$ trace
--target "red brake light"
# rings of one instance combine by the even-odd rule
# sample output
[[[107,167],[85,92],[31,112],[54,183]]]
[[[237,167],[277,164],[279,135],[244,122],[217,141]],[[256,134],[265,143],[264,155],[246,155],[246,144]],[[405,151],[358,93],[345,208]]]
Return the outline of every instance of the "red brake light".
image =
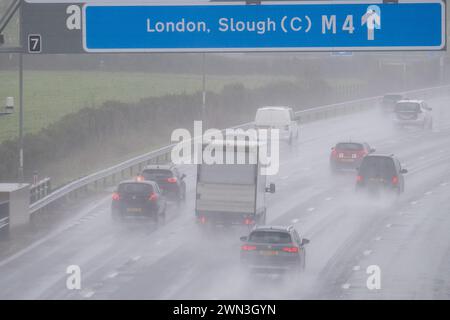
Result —
[[[156,201],[158,198],[157,194],[153,192],[149,195],[149,200],[152,201]]]
[[[249,251],[256,250],[256,246],[252,245],[242,245],[241,248],[243,251]]]
[[[249,225],[254,224],[254,220],[250,219],[251,218],[247,218],[244,220],[244,224],[247,225]]]
[[[167,179],[167,182],[170,183],[176,183],[177,182],[177,178],[175,177],[171,177]]]
[[[361,150],[357,152],[357,156],[359,157],[363,157],[367,155],[367,152],[365,150]]]
[[[392,184],[396,185],[398,182],[398,177],[397,176],[393,176],[392,179]]]
[[[201,216],[199,220],[201,224],[205,224],[206,222],[206,217],[205,216]]]
[[[141,182],[145,180],[144,176],[140,175],[136,177],[136,181]]]
[[[361,175],[357,175],[356,180],[358,182],[362,182],[363,181],[363,177]]]
[[[332,157],[336,157],[337,156],[337,152],[335,148],[333,148],[331,153]]]
[[[120,194],[116,192],[115,191],[112,195],[112,200],[115,201],[119,201],[120,199]]]
[[[282,251],[292,253],[297,253],[299,251],[298,247],[284,247],[282,250]]]

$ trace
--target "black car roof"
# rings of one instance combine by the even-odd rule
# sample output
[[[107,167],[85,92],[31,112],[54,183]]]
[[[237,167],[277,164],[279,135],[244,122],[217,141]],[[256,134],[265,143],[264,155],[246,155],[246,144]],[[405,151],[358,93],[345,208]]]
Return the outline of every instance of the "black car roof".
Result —
[[[130,180],[125,180],[120,182],[119,185],[131,183],[144,184],[151,185],[153,186],[155,182],[148,180],[143,180],[141,181],[129,179]]]
[[[373,158],[377,157],[382,158],[380,157],[389,158],[393,159],[394,157],[394,155],[392,154],[371,154],[369,155],[368,155],[364,158]]]
[[[171,170],[176,166],[172,164],[154,164],[152,165],[148,165],[142,170],[153,169],[170,170]]]

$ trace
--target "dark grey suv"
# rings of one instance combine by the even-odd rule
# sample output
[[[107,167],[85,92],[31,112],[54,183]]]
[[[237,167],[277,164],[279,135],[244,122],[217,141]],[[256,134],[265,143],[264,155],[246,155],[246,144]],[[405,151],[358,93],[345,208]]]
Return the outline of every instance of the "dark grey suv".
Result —
[[[399,194],[404,192],[404,176],[408,171],[402,167],[399,160],[392,155],[371,154],[365,157],[362,161],[358,171],[356,186],[357,191],[362,190],[366,190],[372,193],[378,194],[381,190],[393,191]]]
[[[275,272],[277,273],[289,271],[296,274],[305,269],[306,257],[305,245],[310,241],[307,239],[301,238],[296,230],[291,226],[258,226],[251,230],[249,235],[245,237],[241,237],[241,241],[244,242],[241,247],[241,264],[253,272]]]

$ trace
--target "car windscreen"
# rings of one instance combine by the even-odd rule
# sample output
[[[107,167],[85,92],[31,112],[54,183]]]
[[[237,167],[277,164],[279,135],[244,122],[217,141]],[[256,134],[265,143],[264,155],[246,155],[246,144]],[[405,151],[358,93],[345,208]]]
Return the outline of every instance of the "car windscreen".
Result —
[[[119,185],[118,190],[119,193],[130,194],[148,194],[152,192],[153,192],[153,188],[150,184],[144,183],[123,183]]]
[[[397,103],[395,109],[396,112],[401,113],[405,112],[412,113],[416,113],[420,111],[420,105],[417,103],[405,102],[401,102],[403,103]]]
[[[231,184],[244,185],[250,185],[255,183],[255,181],[257,166],[254,164],[213,164],[211,165],[205,164],[199,166],[199,181],[203,183]]]
[[[359,174],[367,178],[382,178],[389,179],[396,174],[395,165],[393,159],[389,157],[366,157],[363,161],[360,168]]]
[[[338,150],[342,150],[357,151],[364,149],[363,145],[359,143],[339,143],[336,145],[336,149]]]
[[[165,179],[172,177],[173,177],[173,174],[171,170],[161,169],[147,169],[145,170],[144,170],[142,175],[143,175],[145,180],[153,180],[153,181]]]
[[[268,231],[255,231],[250,234],[249,238],[249,242],[256,243],[280,244],[291,243],[292,241],[290,234],[286,232]]]

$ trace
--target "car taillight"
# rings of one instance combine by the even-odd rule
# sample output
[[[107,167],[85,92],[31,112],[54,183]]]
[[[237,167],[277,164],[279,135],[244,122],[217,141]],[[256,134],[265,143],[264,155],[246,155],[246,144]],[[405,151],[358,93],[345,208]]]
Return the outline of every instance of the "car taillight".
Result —
[[[363,181],[363,177],[361,175],[357,175],[356,180],[358,182],[362,182]]]
[[[149,195],[149,200],[152,201],[156,201],[158,198],[157,194],[153,192]]]
[[[136,181],[141,182],[145,180],[144,176],[140,175],[136,177]]]
[[[392,184],[395,185],[398,183],[398,177],[397,176],[393,176],[392,179]]]
[[[242,245],[241,248],[243,251],[249,251],[256,250],[256,246],[252,245]]]
[[[331,154],[332,157],[337,157],[337,152],[333,147]]]
[[[176,183],[177,182],[177,178],[175,177],[171,177],[167,179],[167,182],[170,183]]]
[[[244,224],[247,225],[249,225],[254,224],[254,220],[249,218],[247,218],[244,220]]]
[[[285,247],[281,249],[283,250],[282,251],[290,253],[297,253],[299,251],[298,247]]]
[[[201,216],[199,219],[199,220],[201,224],[205,224],[206,222],[206,217],[205,216]]]
[[[120,199],[120,194],[116,192],[115,191],[112,195],[112,200],[115,201],[119,201]]]

